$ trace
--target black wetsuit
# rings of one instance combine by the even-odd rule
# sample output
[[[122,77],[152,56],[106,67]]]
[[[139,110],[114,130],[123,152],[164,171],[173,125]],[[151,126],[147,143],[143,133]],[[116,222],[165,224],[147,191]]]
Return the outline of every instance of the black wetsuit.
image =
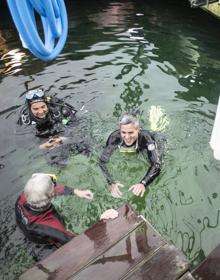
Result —
[[[159,175],[160,171],[160,162],[156,143],[151,133],[145,130],[141,130],[139,133],[138,138],[132,146],[137,152],[141,152],[148,161],[150,162],[150,166],[142,179],[140,183],[142,183],[146,187],[149,183],[153,181],[155,177]],[[115,183],[111,175],[108,170],[107,165],[111,156],[116,149],[125,148],[129,148],[122,140],[120,134],[120,130],[117,130],[110,135],[107,141],[104,149],[100,159],[100,166],[107,181],[109,185]]]
[[[19,147],[26,148],[33,144],[39,146],[49,140],[50,137],[57,137],[61,136],[65,139],[63,144],[53,149],[48,149],[42,150],[47,162],[52,165],[66,166],[68,157],[72,153],[81,153],[87,155],[90,153],[89,139],[85,131],[85,127],[81,127],[86,118],[76,118],[77,111],[69,104],[55,97],[46,97],[45,101],[48,107],[48,114],[44,120],[34,117],[30,109],[30,104],[27,103],[20,112],[20,114],[16,129],[16,142]]]
[[[35,117],[32,113],[30,109],[30,105],[27,103],[21,110],[18,122],[18,128],[21,127],[26,128],[31,126],[33,128],[35,136],[42,137],[40,138],[45,138],[59,134],[62,134],[65,126],[69,126],[73,124],[76,119],[75,113],[77,112],[74,107],[55,97],[46,97],[45,102],[48,107],[48,113],[45,119],[39,119]]]
[[[23,191],[16,202],[15,207],[15,214],[17,223],[20,228],[23,232],[26,237],[30,240],[37,243],[55,245],[57,248],[66,243],[76,236],[75,234],[69,231],[65,228],[63,219],[58,213],[52,203],[49,208],[45,210],[39,211],[39,209],[34,209],[28,204],[26,200],[25,194]],[[55,191],[56,195],[69,195],[73,194],[73,189],[62,185],[55,186]]]

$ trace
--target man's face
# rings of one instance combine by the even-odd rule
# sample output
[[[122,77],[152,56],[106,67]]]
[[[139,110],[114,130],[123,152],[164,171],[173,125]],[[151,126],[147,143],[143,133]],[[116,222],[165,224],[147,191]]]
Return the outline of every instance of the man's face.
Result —
[[[36,102],[32,104],[31,105],[31,111],[34,116],[38,118],[43,119],[45,118],[48,112],[48,107],[46,103],[42,101],[38,102]]]
[[[120,132],[122,140],[124,141],[126,145],[130,146],[131,145],[137,140],[139,131],[139,128],[137,128],[132,124],[128,124],[124,125],[121,125],[120,128]]]

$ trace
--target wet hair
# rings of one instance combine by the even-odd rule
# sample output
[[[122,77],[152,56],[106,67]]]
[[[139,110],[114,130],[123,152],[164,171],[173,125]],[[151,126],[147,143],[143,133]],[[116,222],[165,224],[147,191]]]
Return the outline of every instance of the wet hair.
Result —
[[[28,204],[32,207],[38,209],[47,208],[51,203],[52,195],[54,188],[54,184],[49,175],[41,173],[36,173],[38,174],[33,174],[31,178],[28,181],[25,186],[24,191],[26,198]]]
[[[130,124],[134,125],[134,127],[139,128],[140,126],[139,121],[135,115],[131,113],[123,113],[120,120],[119,124],[121,125],[125,125]]]

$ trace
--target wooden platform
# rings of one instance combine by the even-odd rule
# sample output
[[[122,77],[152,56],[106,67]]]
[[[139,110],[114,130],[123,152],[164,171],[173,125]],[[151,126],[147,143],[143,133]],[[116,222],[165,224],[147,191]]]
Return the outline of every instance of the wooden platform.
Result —
[[[218,245],[208,256],[193,272],[192,274],[196,280],[219,280],[220,278],[220,245]]]
[[[100,221],[79,236],[78,236],[29,270],[22,274],[19,278],[21,280],[47,280],[45,279],[62,280],[70,279],[77,280],[85,280],[89,279],[100,280],[113,280],[122,279],[137,280],[141,279],[152,280],[176,280],[174,279],[189,280],[194,279],[188,271],[190,263],[181,252],[176,249],[173,245],[163,240],[159,234],[153,229],[151,225],[142,218],[137,216],[127,204],[119,209],[119,216],[116,220]]]

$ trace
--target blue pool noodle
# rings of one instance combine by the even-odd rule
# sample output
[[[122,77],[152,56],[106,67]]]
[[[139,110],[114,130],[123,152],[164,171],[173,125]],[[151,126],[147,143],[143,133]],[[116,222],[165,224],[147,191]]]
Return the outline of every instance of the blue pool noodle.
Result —
[[[19,33],[22,39],[32,53],[41,60],[48,61],[52,60],[57,57],[62,50],[65,44],[67,37],[68,29],[68,25],[67,14],[65,5],[64,0],[7,0],[8,5],[14,22]],[[38,32],[35,17],[35,13],[39,13],[42,22],[44,34],[44,38],[45,42],[43,42]]]

